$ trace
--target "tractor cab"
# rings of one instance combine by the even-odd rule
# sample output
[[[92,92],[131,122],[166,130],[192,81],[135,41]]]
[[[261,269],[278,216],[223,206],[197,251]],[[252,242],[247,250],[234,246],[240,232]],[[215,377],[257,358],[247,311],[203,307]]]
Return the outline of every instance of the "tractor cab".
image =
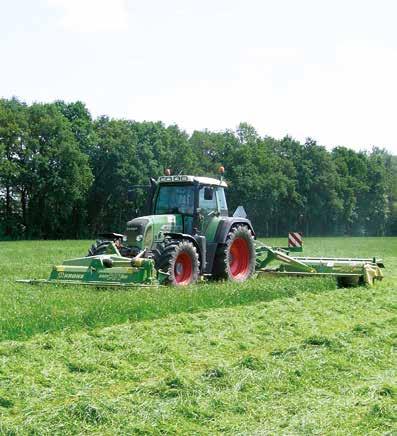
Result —
[[[151,208],[151,215],[136,218],[128,222],[126,234],[128,246],[133,248],[132,253],[145,249],[150,250],[163,241],[165,236],[169,233],[187,235],[191,237],[200,236],[205,236],[205,242],[210,243],[214,241],[217,228],[220,221],[228,216],[227,204],[224,190],[227,186],[226,182],[212,178],[178,175],[176,176],[163,176],[158,179],[154,186],[153,198]]]
[[[182,176],[164,176],[159,178],[153,204],[152,215],[175,215],[177,228],[182,228],[182,232],[190,235],[199,234],[207,234],[211,223],[218,222],[221,216],[228,216],[228,212],[225,194],[224,190],[227,186],[226,182],[215,179],[206,177]],[[210,241],[214,236],[213,234],[209,236]]]

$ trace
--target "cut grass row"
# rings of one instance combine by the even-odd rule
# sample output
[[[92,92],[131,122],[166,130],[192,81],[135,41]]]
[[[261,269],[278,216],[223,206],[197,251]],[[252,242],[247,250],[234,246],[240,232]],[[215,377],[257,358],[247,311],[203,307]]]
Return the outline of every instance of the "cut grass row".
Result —
[[[4,342],[0,345],[1,374],[0,381],[0,433],[11,435],[98,434],[104,435],[123,434],[187,434],[336,434],[392,434],[396,426],[396,371],[394,350],[396,346],[396,320],[392,294],[386,290],[363,288],[344,290],[332,290],[316,294],[306,293],[255,304],[188,314],[179,314],[160,319],[77,332],[66,331],[36,336],[28,341]]]
[[[204,284],[184,289],[168,287],[120,290],[99,290],[81,286],[71,288],[62,285],[55,288],[30,286],[22,291],[13,293],[13,298],[3,299],[0,306],[0,340],[9,339],[26,339],[38,333],[58,331],[66,328],[74,330],[112,325],[132,321],[159,318],[182,312],[195,312],[212,308],[228,307],[295,296],[299,293],[317,293],[336,288],[335,281],[312,278],[298,281],[290,278],[264,280],[260,279],[242,284]]]

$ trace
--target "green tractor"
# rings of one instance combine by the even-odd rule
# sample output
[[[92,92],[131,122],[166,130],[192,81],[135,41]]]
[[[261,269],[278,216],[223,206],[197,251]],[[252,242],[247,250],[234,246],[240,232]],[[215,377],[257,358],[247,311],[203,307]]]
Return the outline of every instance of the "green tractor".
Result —
[[[208,276],[217,279],[227,279],[238,282],[245,281],[255,273],[256,253],[252,223],[245,217],[229,217],[225,193],[226,182],[214,178],[183,175],[168,175],[160,177],[157,182],[152,179],[149,197],[151,215],[135,218],[128,222],[125,235],[115,233],[101,234],[105,239],[100,240],[89,249],[88,256],[96,256],[106,254],[113,251],[113,243],[124,258],[152,259],[157,271],[163,274],[163,283],[179,286],[195,283],[201,276]],[[133,189],[128,197],[133,200]]]

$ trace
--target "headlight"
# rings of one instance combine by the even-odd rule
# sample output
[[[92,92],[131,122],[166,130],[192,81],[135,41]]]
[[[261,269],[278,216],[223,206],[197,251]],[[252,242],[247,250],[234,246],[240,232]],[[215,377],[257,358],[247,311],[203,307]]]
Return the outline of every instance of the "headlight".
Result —
[[[153,241],[153,227],[151,224],[146,230],[144,238],[144,244],[143,242],[144,247],[148,248],[152,245]]]
[[[138,235],[137,237],[136,235],[136,241],[138,242],[142,241],[143,237],[142,235]]]

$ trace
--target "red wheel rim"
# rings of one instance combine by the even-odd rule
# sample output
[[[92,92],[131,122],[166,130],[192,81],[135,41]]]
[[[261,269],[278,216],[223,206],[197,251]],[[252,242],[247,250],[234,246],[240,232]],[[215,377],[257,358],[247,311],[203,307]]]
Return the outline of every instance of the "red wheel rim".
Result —
[[[178,255],[175,261],[174,272],[175,282],[179,285],[185,285],[190,283],[193,275],[193,266],[191,257],[187,253],[183,252]]]
[[[243,279],[248,275],[249,271],[249,265],[250,253],[249,246],[246,240],[238,236],[232,243],[230,247],[230,254],[229,265],[231,276],[235,279]]]

